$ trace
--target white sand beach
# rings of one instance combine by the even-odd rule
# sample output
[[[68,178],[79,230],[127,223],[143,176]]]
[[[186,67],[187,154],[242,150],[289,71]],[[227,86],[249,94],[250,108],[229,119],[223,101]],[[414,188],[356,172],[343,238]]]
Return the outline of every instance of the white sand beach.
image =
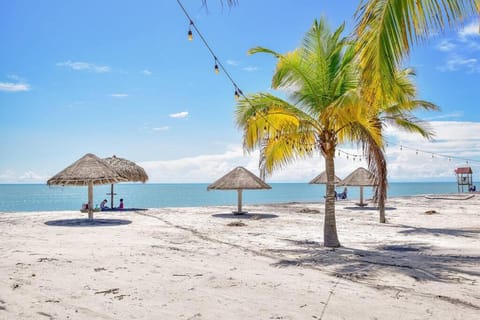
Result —
[[[81,225],[72,220],[65,222],[60,220],[86,218],[81,212],[0,213],[0,319],[480,319],[480,195],[471,198],[407,197],[388,199],[387,224],[378,223],[378,211],[367,208],[358,209],[352,201],[337,201],[337,228],[342,247],[334,250],[323,248],[323,204],[303,203],[243,206],[252,214],[241,219],[228,214],[236,207],[161,208],[140,212],[96,213],[96,219],[118,219],[109,223],[94,225]],[[240,220],[245,226],[228,226]]]

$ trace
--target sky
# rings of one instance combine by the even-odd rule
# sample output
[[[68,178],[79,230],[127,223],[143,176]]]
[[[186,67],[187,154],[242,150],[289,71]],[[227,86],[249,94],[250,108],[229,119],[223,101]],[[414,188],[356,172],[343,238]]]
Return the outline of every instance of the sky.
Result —
[[[238,166],[244,166],[258,174],[258,152],[245,153],[242,147],[242,133],[234,122],[235,108],[234,87],[224,72],[214,73],[214,58],[195,32],[193,42],[187,39],[189,22],[176,0],[120,1],[0,0],[0,183],[42,183],[87,153],[93,153],[102,158],[116,155],[136,162],[145,168],[152,183],[209,183]],[[461,28],[433,35],[415,48],[404,64],[415,69],[419,98],[433,102],[441,108],[440,112],[418,113],[435,132],[434,140],[430,141],[387,127],[387,156],[390,181],[456,181],[452,170],[461,166],[471,166],[477,181],[480,170],[480,35],[477,21],[466,21]],[[332,29],[346,22],[345,36],[350,34],[355,26],[354,14],[360,0],[262,0],[240,0],[238,5],[230,8],[218,0],[209,0],[206,9],[199,0],[182,0],[183,5],[220,62],[245,94],[261,92],[277,93],[269,87],[276,61],[269,55],[247,55],[249,48],[261,46],[284,53],[295,49],[315,19],[326,17]],[[318,155],[310,159],[295,162],[267,177],[269,182],[306,182],[324,170],[324,160]],[[357,167],[366,165],[365,160],[345,154],[362,154],[355,146],[345,145],[335,162],[337,175],[342,178]]]

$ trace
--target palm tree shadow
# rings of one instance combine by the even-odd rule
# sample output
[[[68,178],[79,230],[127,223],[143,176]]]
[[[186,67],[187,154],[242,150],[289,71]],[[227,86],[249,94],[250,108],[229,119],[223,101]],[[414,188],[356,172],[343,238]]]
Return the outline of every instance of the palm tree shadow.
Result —
[[[400,234],[409,235],[435,235],[433,236],[445,235],[457,237],[463,237],[472,238],[480,236],[480,229],[469,228],[465,229],[440,228],[432,228],[416,227],[405,225],[398,225],[395,226],[406,230],[399,231]]]
[[[297,248],[291,249],[273,249],[269,252],[295,257],[291,259],[283,259],[274,264],[276,267],[303,266],[329,270],[335,276],[352,280],[357,280],[371,278],[387,273],[407,276],[418,281],[453,282],[465,281],[469,283],[475,282],[480,275],[480,271],[476,271],[475,265],[480,265],[480,256],[449,255],[435,252],[435,248],[423,243],[409,243],[390,245],[380,245],[369,250],[344,247],[333,249],[325,248],[322,243],[313,241],[300,241],[285,239],[283,240]]]
[[[112,226],[127,225],[132,223],[132,220],[120,219],[91,219],[82,218],[78,219],[68,219],[56,220],[46,221],[45,224],[49,226],[77,227],[97,227]]]

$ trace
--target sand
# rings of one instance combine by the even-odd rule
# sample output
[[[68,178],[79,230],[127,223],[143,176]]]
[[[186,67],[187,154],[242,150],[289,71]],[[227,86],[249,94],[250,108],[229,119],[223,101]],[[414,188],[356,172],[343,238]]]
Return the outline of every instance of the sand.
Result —
[[[85,214],[73,212],[0,213],[0,319],[480,319],[480,194],[468,199],[461,197],[407,197],[388,199],[387,224],[378,224],[378,212],[367,207],[362,209],[355,206],[355,201],[339,201],[336,206],[338,232],[342,247],[334,250],[322,247],[323,235],[323,204],[307,203],[243,206],[252,214],[242,218],[229,214],[233,207],[165,208],[138,212],[96,213],[99,223],[92,225],[79,223]]]

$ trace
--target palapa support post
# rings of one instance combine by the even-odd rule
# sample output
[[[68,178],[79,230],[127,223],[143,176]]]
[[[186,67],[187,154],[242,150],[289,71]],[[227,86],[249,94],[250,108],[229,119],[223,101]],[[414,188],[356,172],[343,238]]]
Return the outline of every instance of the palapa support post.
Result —
[[[114,193],[114,185],[112,182],[111,187],[111,192],[106,194],[111,196],[111,203],[110,201],[111,205],[110,205],[112,209],[113,207],[114,209],[114,195],[115,197],[116,193]]]
[[[360,206],[364,206],[365,205],[364,203],[363,190],[363,186],[360,186]]]
[[[93,219],[93,209],[94,211],[93,202],[93,181],[89,181],[88,184],[88,219]]]
[[[245,213],[242,211],[242,189],[238,189],[237,192],[237,197],[238,203],[237,212],[233,212],[235,213],[233,214],[240,215]]]

